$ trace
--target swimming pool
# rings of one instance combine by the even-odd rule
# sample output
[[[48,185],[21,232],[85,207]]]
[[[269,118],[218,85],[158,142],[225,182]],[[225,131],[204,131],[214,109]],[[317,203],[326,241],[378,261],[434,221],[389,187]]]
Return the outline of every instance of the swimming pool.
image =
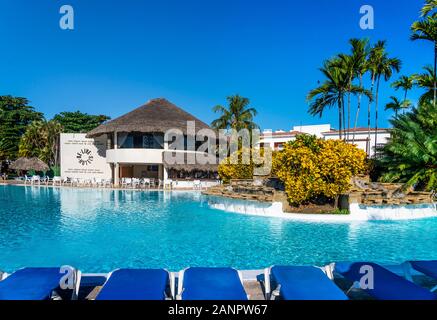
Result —
[[[188,266],[230,266],[242,269],[258,269],[274,264],[319,265],[334,261],[349,260],[370,260],[382,263],[399,263],[409,259],[437,259],[437,218],[402,221],[382,221],[346,223],[322,223],[293,221],[286,219],[260,217],[231,213],[213,209],[208,204],[208,197],[198,193],[176,192],[131,191],[9,186],[0,186],[0,270],[11,271],[24,266],[57,266],[67,264],[75,266],[86,272],[106,272],[119,267],[163,267],[175,272]]]

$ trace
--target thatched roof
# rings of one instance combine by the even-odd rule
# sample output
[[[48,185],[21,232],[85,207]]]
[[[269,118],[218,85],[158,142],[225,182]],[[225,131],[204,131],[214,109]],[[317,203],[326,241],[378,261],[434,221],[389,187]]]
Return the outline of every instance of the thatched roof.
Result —
[[[161,98],[151,100],[144,105],[126,114],[99,126],[88,133],[86,136],[90,138],[99,136],[103,134],[118,132],[139,132],[148,133],[161,132],[163,133],[171,129],[178,129],[185,133],[187,130],[187,121],[194,121],[196,132],[201,129],[210,128],[208,125],[193,116],[165,99]]]
[[[13,162],[10,166],[11,169],[16,170],[20,170],[25,171],[30,170],[41,171],[45,171],[49,170],[49,166],[41,160],[35,157],[33,158],[27,158],[21,157],[23,158],[19,158]]]
[[[163,154],[163,162],[164,166],[168,169],[172,169],[180,171],[189,171],[187,172],[196,171],[217,172],[218,170],[218,164],[202,164],[198,163],[192,164],[188,164],[185,159],[185,163],[179,164],[181,163],[168,163],[170,162],[166,160],[168,159],[172,159],[170,158],[176,155],[173,151],[165,151]],[[218,163],[218,159],[216,159],[217,161]]]

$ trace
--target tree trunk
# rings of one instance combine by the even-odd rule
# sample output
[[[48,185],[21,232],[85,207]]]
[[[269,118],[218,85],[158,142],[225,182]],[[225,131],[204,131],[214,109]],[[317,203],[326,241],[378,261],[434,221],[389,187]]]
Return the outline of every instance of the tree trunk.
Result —
[[[371,142],[370,138],[371,134],[370,130],[371,128],[371,99],[369,99],[368,108],[368,146],[368,152],[370,157],[371,149]],[[371,85],[371,89],[370,90],[373,95],[374,87],[375,77],[376,76],[372,75]]]
[[[359,116],[361,105],[361,101],[362,95],[363,94],[359,93],[358,98],[357,110],[355,119],[353,135],[352,143],[354,144],[355,142],[355,136],[356,130],[358,123]],[[361,74],[359,77],[360,84],[360,88],[364,87],[363,86],[362,81],[363,83],[362,76]]]
[[[377,80],[377,83],[375,97],[375,156],[376,154],[377,141],[378,127],[378,100],[380,81],[380,75]]]
[[[341,96],[338,101],[339,117],[339,137],[341,141],[342,138],[342,109]]]
[[[342,96],[342,109],[343,121],[342,119],[343,123],[343,139],[346,140],[346,115],[345,108],[344,97]]]
[[[347,137],[347,141],[349,141],[350,130],[351,118],[350,110],[351,104],[351,94],[349,91],[348,96],[348,108],[347,106],[348,112],[348,120]]]
[[[436,77],[437,69],[437,42],[435,42],[434,45],[434,103],[434,107],[435,109],[437,94],[437,81]]]

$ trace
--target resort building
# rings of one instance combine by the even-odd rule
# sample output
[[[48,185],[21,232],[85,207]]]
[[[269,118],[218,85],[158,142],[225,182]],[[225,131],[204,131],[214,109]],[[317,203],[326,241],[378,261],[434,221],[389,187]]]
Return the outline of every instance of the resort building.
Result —
[[[301,134],[311,134],[324,139],[340,139],[340,131],[333,129],[332,130],[330,124],[324,124],[320,125],[294,126],[292,130],[288,131],[279,130],[275,131],[268,129],[264,130],[260,138],[260,145],[269,145],[274,151],[282,150],[284,144],[295,139],[296,135]],[[357,128],[349,130],[349,138],[345,140],[350,143],[354,143],[359,148],[365,151],[372,158],[375,154],[375,133],[376,129],[372,128],[370,130],[370,139],[368,128]],[[390,133],[388,129],[377,129],[377,141],[379,146],[386,144],[389,137],[390,137]]]
[[[156,180],[162,183],[171,180],[173,187],[187,188],[192,187],[194,181],[201,180],[204,187],[218,184],[217,165],[213,163],[200,164],[196,161],[189,161],[196,158],[199,142],[195,142],[195,146],[190,146],[191,136],[198,136],[200,131],[211,130],[209,126],[197,118],[164,99],[154,99],[142,106],[126,114],[101,125],[86,134],[61,134],[61,173],[62,177],[79,178],[109,178],[113,180],[114,185],[120,185],[123,178],[144,178]],[[178,149],[170,149],[170,144],[175,141],[166,141],[165,136],[169,131],[184,138]],[[183,161],[168,161],[172,154]]]

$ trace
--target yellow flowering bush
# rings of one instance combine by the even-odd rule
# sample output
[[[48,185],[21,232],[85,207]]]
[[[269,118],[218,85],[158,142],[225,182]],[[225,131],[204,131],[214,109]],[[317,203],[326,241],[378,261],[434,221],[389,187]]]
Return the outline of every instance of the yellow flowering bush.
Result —
[[[232,179],[252,179],[254,175],[261,175],[265,176],[271,174],[272,160],[271,150],[263,148],[257,149],[241,148],[230,156],[226,158],[219,164],[218,171],[220,177],[226,184]]]
[[[234,156],[238,158],[234,159],[230,156],[226,158],[219,164],[218,169],[218,173],[221,179],[225,183],[229,183],[231,179],[253,179],[254,165],[251,157],[249,163],[244,163],[243,158],[243,150],[239,149]],[[232,161],[236,159],[239,161]]]
[[[273,161],[273,174],[283,181],[289,202],[293,205],[300,205],[318,197],[323,196],[337,201],[339,195],[348,191],[350,187],[350,181],[353,176],[366,172],[366,153],[355,146],[347,143],[341,140],[326,140],[320,139],[314,136],[304,135],[299,135],[295,140],[285,145],[283,150],[274,154]]]

